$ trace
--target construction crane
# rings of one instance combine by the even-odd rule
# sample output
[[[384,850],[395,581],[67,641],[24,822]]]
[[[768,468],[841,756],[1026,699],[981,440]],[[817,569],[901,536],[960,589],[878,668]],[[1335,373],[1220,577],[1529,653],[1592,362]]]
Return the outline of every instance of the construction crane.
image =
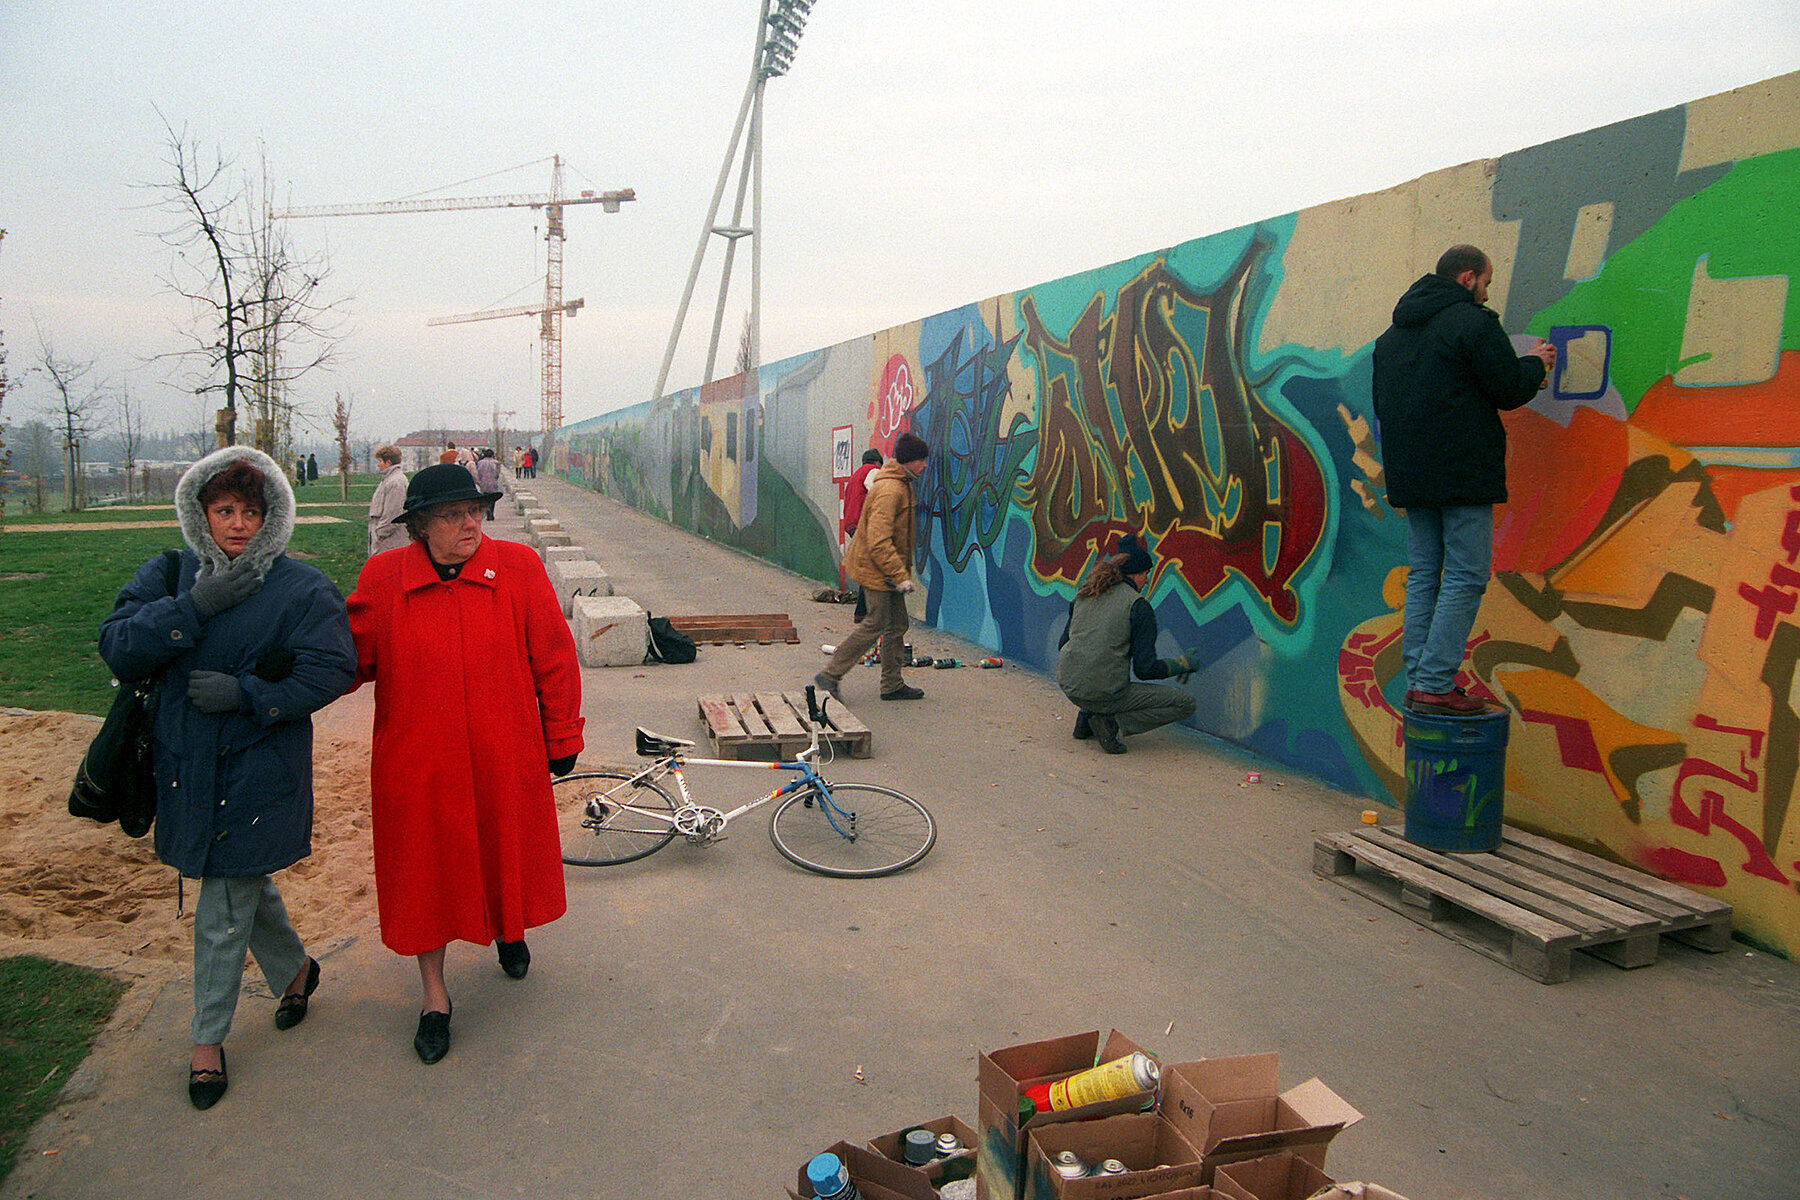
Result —
[[[544,305],[530,310],[542,313],[542,348],[543,431],[547,433],[560,427],[562,414],[562,353],[561,322],[565,311],[571,311],[562,299],[564,225],[562,209],[571,205],[600,204],[605,212],[618,212],[621,204],[636,200],[634,188],[600,192],[585,190],[573,197],[564,197],[561,156],[554,156],[551,187],[547,193],[461,198],[403,200],[363,204],[293,207],[274,214],[279,217],[295,218],[412,213],[494,208],[519,208],[544,209],[546,216],[547,264]],[[471,314],[466,319],[482,319],[479,315]]]
[[[459,314],[428,319],[427,326],[434,326],[508,317],[537,315],[548,319],[552,314],[544,305],[530,305],[484,310],[475,313]],[[562,315],[574,317],[584,305],[584,301],[579,298],[561,305],[560,311]]]

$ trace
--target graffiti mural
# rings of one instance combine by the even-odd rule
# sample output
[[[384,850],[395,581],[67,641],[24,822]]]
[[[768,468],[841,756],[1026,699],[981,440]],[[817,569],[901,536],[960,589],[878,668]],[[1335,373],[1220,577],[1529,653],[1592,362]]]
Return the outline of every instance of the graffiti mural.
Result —
[[[1388,504],[1369,380],[1371,351],[1397,297],[1453,242],[1480,244],[1495,260],[1491,303],[1521,350],[1542,335],[1560,350],[1550,388],[1509,415],[1509,502],[1496,511],[1494,569],[1457,683],[1509,708],[1505,819],[1730,901],[1740,935],[1791,956],[1800,954],[1800,222],[1800,73],[1346,200],[1204,237],[919,320],[560,431],[554,463],[572,479],[829,584],[838,579],[840,463],[914,430],[933,446],[920,487],[917,620],[1048,672],[1076,584],[1122,532],[1142,533],[1160,560],[1148,587],[1166,652],[1196,652],[1194,726],[1378,802],[1397,805],[1407,792],[1399,637],[1405,575],[1404,522]]]

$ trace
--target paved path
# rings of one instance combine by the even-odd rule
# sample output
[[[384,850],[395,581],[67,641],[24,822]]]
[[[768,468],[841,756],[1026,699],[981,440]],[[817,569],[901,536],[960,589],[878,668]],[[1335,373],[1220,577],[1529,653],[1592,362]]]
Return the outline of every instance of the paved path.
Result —
[[[409,1048],[417,1006],[416,972],[366,930],[328,956],[310,1019],[289,1034],[272,1030],[273,1000],[246,997],[228,1045],[232,1090],[210,1113],[192,1112],[183,1088],[191,994],[184,980],[144,987],[94,1055],[86,1090],[42,1124],[0,1196],[180,1200],[196,1197],[777,1197],[812,1151],[950,1112],[974,1122],[976,1053],[1040,1037],[1118,1026],[1171,1061],[1277,1049],[1284,1087],[1318,1074],[1368,1116],[1334,1142],[1327,1165],[1334,1177],[1378,1180],[1415,1200],[1540,1196],[1792,1200],[1800,1149],[1800,967],[1739,945],[1719,957],[1671,945],[1657,964],[1628,973],[1579,954],[1569,982],[1544,987],[1311,874],[1313,835],[1352,826],[1365,803],[1181,730],[1147,734],[1116,759],[1068,738],[1070,710],[1047,678],[1011,668],[917,672],[924,702],[880,703],[872,670],[852,671],[844,696],[875,730],[875,757],[843,764],[842,777],[882,780],[920,796],[942,820],[943,839],[921,868],[890,880],[838,881],[800,873],[776,855],[756,817],[705,851],[678,844],[637,865],[569,872],[570,915],[532,936],[532,975],[510,983],[485,950],[458,945],[449,956],[456,1045],[445,1062],[425,1068]],[[709,689],[795,687],[849,627],[848,608],[812,603],[816,585],[543,476],[534,490],[627,593],[655,612],[788,611],[802,634],[799,645],[704,648],[695,665],[584,671],[588,763],[625,760],[634,724],[698,737],[694,696]],[[723,799],[743,794],[740,774],[694,771],[693,785]],[[368,728],[361,692],[326,712],[337,728]],[[977,648],[918,629],[918,651],[978,658]]]

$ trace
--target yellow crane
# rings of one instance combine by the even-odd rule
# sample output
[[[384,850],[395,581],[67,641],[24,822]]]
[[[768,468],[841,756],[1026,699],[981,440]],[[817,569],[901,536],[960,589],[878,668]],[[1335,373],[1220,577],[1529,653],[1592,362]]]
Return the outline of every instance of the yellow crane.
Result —
[[[286,218],[302,218],[451,211],[484,208],[519,208],[544,209],[546,216],[547,265],[544,304],[524,311],[542,313],[541,344],[542,353],[543,431],[547,433],[560,427],[562,416],[562,370],[561,323],[564,314],[580,304],[564,305],[562,292],[564,227],[562,209],[571,205],[600,204],[605,212],[617,212],[623,203],[636,200],[634,188],[600,192],[584,190],[573,196],[564,196],[561,157],[555,155],[550,190],[545,193],[458,198],[404,200],[361,204],[291,207],[274,215]],[[468,314],[461,319],[485,319],[484,314]]]

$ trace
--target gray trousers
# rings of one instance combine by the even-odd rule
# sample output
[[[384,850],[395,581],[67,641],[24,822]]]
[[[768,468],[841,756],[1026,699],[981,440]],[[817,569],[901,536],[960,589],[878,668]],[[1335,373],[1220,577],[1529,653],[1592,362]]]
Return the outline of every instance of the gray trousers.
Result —
[[[1135,681],[1128,683],[1123,694],[1098,699],[1078,696],[1064,689],[1066,697],[1079,708],[1093,715],[1107,715],[1116,719],[1120,734],[1137,734],[1168,724],[1185,720],[1196,711],[1196,699],[1187,691],[1173,686]]]
[[[270,875],[238,877],[203,877],[194,913],[194,1013],[190,1034],[194,1045],[221,1044],[229,1030],[240,992],[247,952],[254,957],[273,996],[279,997],[307,963],[305,947],[290,921],[282,899]]]
[[[838,646],[823,672],[833,679],[840,681],[878,639],[881,644],[880,658],[881,690],[888,693],[904,686],[902,667],[903,639],[910,625],[904,594],[898,592],[864,588],[868,612]]]

